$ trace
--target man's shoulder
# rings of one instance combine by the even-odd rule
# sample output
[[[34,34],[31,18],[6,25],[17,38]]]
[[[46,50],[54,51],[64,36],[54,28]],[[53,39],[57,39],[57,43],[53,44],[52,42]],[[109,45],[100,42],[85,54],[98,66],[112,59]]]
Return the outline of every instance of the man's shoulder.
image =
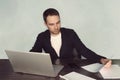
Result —
[[[62,33],[63,32],[66,32],[71,33],[69,32],[74,32],[74,30],[69,28],[61,28]]]
[[[49,31],[47,30],[44,31],[38,34],[38,36],[48,36],[49,35]]]
[[[67,28],[63,28],[62,26],[61,30],[66,31],[75,31],[73,29]]]

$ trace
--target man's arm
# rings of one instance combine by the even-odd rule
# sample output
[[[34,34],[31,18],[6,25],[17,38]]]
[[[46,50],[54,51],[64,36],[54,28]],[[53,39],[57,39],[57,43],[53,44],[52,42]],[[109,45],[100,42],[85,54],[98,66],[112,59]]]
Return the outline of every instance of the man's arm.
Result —
[[[106,57],[101,56],[97,54],[91,50],[86,47],[82,42],[76,33],[73,31],[73,35],[72,33],[74,46],[75,47],[78,53],[79,56],[79,54],[87,58],[88,59],[89,59],[96,62],[104,63],[106,61],[103,60],[101,62],[101,59],[104,59],[106,60]]]
[[[34,45],[30,51],[31,52],[42,52],[42,36],[39,34],[36,40]]]

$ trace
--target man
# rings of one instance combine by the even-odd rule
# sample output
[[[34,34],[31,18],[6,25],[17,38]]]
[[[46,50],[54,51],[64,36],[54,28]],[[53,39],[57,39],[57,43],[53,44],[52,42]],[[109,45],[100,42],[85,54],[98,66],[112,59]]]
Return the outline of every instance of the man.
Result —
[[[47,25],[48,30],[45,31],[39,34],[36,41],[34,45],[30,51],[35,52],[42,52],[43,49],[45,52],[50,54],[53,65],[54,64],[58,61],[56,60],[72,59],[74,57],[73,50],[76,49],[78,53],[78,56],[82,56],[81,55],[85,57],[90,60],[97,62],[99,62],[103,64],[106,64],[109,60],[104,57],[100,56],[101,55],[98,55],[86,47],[79,38],[77,34],[73,31],[75,30],[65,28],[61,28],[61,24],[59,12],[56,9],[50,8],[44,11],[46,12],[43,13],[43,17],[46,27]]]

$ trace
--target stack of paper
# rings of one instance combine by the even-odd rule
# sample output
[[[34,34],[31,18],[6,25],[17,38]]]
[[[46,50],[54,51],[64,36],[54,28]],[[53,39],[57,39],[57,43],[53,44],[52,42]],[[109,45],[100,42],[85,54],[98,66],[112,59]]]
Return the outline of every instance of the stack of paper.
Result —
[[[120,79],[120,66],[118,65],[113,65],[109,68],[103,67],[100,71],[100,72],[104,79]]]
[[[67,80],[97,80],[92,78],[81,74],[73,71],[74,72],[71,72],[63,76],[60,75],[61,78]]]
[[[118,65],[111,65],[110,67],[111,61],[110,61],[104,65],[97,63],[92,64],[85,66],[81,67],[88,71],[93,72],[100,72],[103,78],[106,79],[120,79],[120,66]]]

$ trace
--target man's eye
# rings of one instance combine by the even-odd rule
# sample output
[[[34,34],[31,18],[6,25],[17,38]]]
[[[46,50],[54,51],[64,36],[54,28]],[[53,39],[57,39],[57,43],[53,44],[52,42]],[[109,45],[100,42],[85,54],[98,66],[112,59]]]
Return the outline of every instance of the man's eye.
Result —
[[[48,25],[53,26],[55,24],[50,24]]]
[[[59,24],[60,24],[60,20],[59,22],[56,23]]]

